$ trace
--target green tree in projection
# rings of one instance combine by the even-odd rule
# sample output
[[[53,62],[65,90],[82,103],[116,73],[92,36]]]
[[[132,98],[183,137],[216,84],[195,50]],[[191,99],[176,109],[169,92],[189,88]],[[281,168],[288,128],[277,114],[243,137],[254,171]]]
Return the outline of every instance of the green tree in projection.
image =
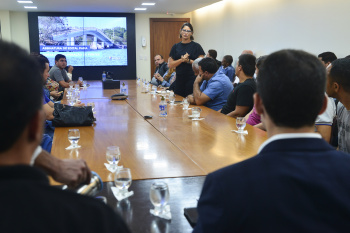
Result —
[[[42,44],[48,44],[53,43],[53,35],[58,34],[66,33],[69,31],[67,27],[67,21],[68,21],[66,17],[48,17],[44,16],[46,17],[38,17],[39,29],[39,43]]]
[[[113,42],[113,43],[118,44],[126,44],[122,42],[126,42],[126,29],[124,28],[118,27],[114,27],[116,28],[108,29],[102,29],[103,33],[110,38]]]

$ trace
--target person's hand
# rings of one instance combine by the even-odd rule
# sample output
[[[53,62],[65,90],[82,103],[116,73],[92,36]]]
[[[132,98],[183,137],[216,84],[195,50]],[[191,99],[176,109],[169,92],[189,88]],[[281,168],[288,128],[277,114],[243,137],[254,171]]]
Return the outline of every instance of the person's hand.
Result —
[[[155,76],[156,79],[162,82],[163,82],[164,79],[163,78],[158,72]]]
[[[201,83],[203,80],[202,76],[200,75],[198,75],[195,80],[196,83]]]
[[[79,80],[78,80],[76,84],[80,84],[78,85],[83,86],[83,82]]]
[[[57,98],[61,96],[61,93],[57,91],[51,91],[50,94],[50,96],[54,96],[52,97]]]
[[[188,95],[187,98],[189,103],[192,103],[190,104],[194,103],[194,96],[192,95]]]
[[[53,175],[53,179],[59,182],[66,184],[70,188],[74,188],[81,184],[86,184],[90,183],[91,177],[91,172],[85,161],[81,159],[64,159],[62,160],[58,160],[58,170],[59,171],[54,174]]]
[[[72,106],[77,107],[81,107],[86,105],[83,103],[80,102],[82,101],[79,101],[77,102]]]
[[[68,73],[72,73],[72,72],[74,68],[73,66],[69,65],[68,68]]]

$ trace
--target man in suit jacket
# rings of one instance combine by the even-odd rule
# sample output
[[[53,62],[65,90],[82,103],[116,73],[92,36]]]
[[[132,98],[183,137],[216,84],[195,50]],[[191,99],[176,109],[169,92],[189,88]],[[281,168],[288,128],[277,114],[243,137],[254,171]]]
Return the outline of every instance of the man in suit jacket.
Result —
[[[327,105],[327,99],[324,94],[326,79],[325,68],[317,58],[303,51],[291,50],[282,50],[268,56],[259,71],[257,92],[254,97],[256,109],[266,127],[269,139],[261,146],[256,156],[244,161],[219,170],[207,176],[198,205],[199,219],[193,232],[213,232],[217,233],[224,232],[319,232],[348,232],[350,228],[350,156],[344,153],[336,151],[322,139],[320,135],[314,133],[314,123],[318,114],[323,112]]]
[[[50,187],[48,177],[40,170],[29,165],[35,151],[41,140],[43,131],[45,115],[42,109],[43,101],[42,77],[39,71],[39,66],[27,52],[15,45],[0,40],[0,96],[3,101],[2,106],[4,110],[0,115],[0,232],[48,232],[53,233],[72,232],[110,232],[129,233],[128,228],[121,218],[109,207],[103,203],[91,197],[80,195],[70,191],[63,191],[56,187]],[[26,93],[25,99],[22,94]]]

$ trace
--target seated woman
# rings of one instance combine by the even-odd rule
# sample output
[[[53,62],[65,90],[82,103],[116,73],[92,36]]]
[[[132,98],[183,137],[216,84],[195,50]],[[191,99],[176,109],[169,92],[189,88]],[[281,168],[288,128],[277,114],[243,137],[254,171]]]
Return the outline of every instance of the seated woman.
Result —
[[[160,84],[159,86],[166,87],[170,87],[170,85],[174,82],[176,78],[175,79],[176,72],[175,68],[169,68],[166,73],[165,73],[163,77],[159,74],[155,74],[155,78],[157,79]]]

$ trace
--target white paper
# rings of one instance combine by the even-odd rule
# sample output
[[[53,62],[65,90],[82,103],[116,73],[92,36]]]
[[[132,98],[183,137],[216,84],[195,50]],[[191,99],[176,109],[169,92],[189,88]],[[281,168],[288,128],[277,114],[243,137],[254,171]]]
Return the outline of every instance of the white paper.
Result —
[[[131,191],[124,193],[120,192],[120,190],[116,187],[111,187],[111,189],[114,195],[118,201],[120,201],[133,195],[134,193],[135,192]]]

